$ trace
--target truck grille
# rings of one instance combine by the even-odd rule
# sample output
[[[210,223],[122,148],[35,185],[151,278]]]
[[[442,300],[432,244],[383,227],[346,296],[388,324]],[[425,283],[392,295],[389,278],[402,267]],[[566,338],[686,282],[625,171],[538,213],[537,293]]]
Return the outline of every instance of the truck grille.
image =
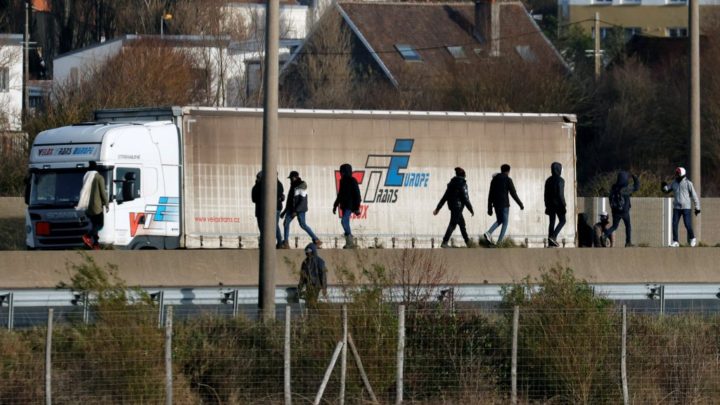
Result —
[[[53,247],[78,246],[83,245],[82,236],[87,234],[90,228],[90,222],[86,220],[81,221],[65,222],[50,222],[50,236],[42,236],[37,238],[41,246]]]

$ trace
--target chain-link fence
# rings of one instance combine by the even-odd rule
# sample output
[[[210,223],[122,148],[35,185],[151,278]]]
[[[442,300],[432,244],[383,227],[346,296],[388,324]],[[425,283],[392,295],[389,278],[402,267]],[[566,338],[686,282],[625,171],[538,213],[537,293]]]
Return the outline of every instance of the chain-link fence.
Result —
[[[317,309],[295,306],[279,312],[278,320],[262,323],[256,314],[206,314],[184,317],[169,306],[159,321],[157,308],[147,307],[100,311],[54,314],[43,311],[31,314],[47,322],[47,326],[0,331],[0,403],[209,403],[216,404],[405,403],[438,404],[547,403],[580,404],[651,403],[715,403],[720,395],[720,316],[715,313],[681,313],[658,315],[613,305],[565,309],[508,308],[502,309],[419,308],[384,304],[367,307],[349,303],[348,307],[321,305]]]

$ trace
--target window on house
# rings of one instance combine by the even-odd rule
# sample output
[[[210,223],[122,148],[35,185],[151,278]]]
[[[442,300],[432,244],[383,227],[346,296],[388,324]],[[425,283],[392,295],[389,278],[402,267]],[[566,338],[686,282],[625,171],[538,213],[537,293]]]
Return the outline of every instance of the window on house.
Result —
[[[593,3],[596,4],[612,4],[613,0],[593,0]]]
[[[451,55],[452,55],[455,60],[466,60],[467,56],[462,46],[447,46],[446,48]]]
[[[612,29],[611,27],[600,27],[600,36],[601,40],[603,40],[607,38],[609,36]],[[594,40],[595,37],[595,30],[593,26],[592,30],[592,34],[591,35]]]
[[[669,27],[666,29],[666,33],[668,37],[687,37],[688,33],[687,28],[681,27]]]
[[[624,28],[624,33],[625,39],[626,41],[631,39],[632,37],[636,35],[640,35],[642,33],[642,29],[639,27],[628,27]]]
[[[529,62],[534,62],[537,60],[536,56],[532,50],[529,45],[519,45],[515,47],[515,49],[518,54],[524,61]]]
[[[9,91],[9,68],[5,67],[1,67],[3,68],[0,68],[0,91],[5,92]]]
[[[687,0],[667,0],[669,4],[686,4],[687,2]]]
[[[246,96],[250,96],[260,89],[262,81],[262,73],[260,61],[247,61],[246,64]]]
[[[396,44],[395,47],[399,53],[400,53],[404,60],[409,61],[423,61],[420,55],[411,45],[403,44]]]

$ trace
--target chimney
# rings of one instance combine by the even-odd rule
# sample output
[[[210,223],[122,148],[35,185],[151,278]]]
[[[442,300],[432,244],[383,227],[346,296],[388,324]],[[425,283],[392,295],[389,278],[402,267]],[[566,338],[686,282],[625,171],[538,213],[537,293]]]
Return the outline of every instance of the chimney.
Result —
[[[500,52],[500,6],[498,0],[475,0],[474,25],[474,33],[476,37],[489,44],[489,54],[492,56],[499,56]]]

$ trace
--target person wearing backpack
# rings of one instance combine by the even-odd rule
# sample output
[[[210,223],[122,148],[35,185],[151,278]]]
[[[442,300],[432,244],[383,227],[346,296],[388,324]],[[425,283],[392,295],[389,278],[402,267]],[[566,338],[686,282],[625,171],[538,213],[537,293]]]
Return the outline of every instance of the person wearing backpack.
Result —
[[[631,203],[630,198],[633,193],[640,189],[640,185],[638,177],[625,171],[620,171],[617,176],[617,182],[611,187],[611,191],[609,197],[609,202],[612,213],[613,221],[613,225],[604,234],[605,238],[609,238],[618,229],[621,219],[625,226],[626,238],[625,247],[632,247],[632,231],[630,215]],[[631,176],[633,180],[633,184],[631,187],[628,180]]]
[[[673,241],[670,246],[673,247],[679,247],[678,238],[678,230],[680,218],[682,216],[687,232],[688,244],[694,248],[697,244],[692,225],[691,214],[692,203],[695,205],[695,216],[701,214],[700,201],[692,182],[687,178],[685,169],[681,167],[677,167],[675,171],[676,177],[670,185],[663,181],[661,185],[662,190],[665,194],[672,192],[674,195],[673,204],[672,227],[672,233]]]

